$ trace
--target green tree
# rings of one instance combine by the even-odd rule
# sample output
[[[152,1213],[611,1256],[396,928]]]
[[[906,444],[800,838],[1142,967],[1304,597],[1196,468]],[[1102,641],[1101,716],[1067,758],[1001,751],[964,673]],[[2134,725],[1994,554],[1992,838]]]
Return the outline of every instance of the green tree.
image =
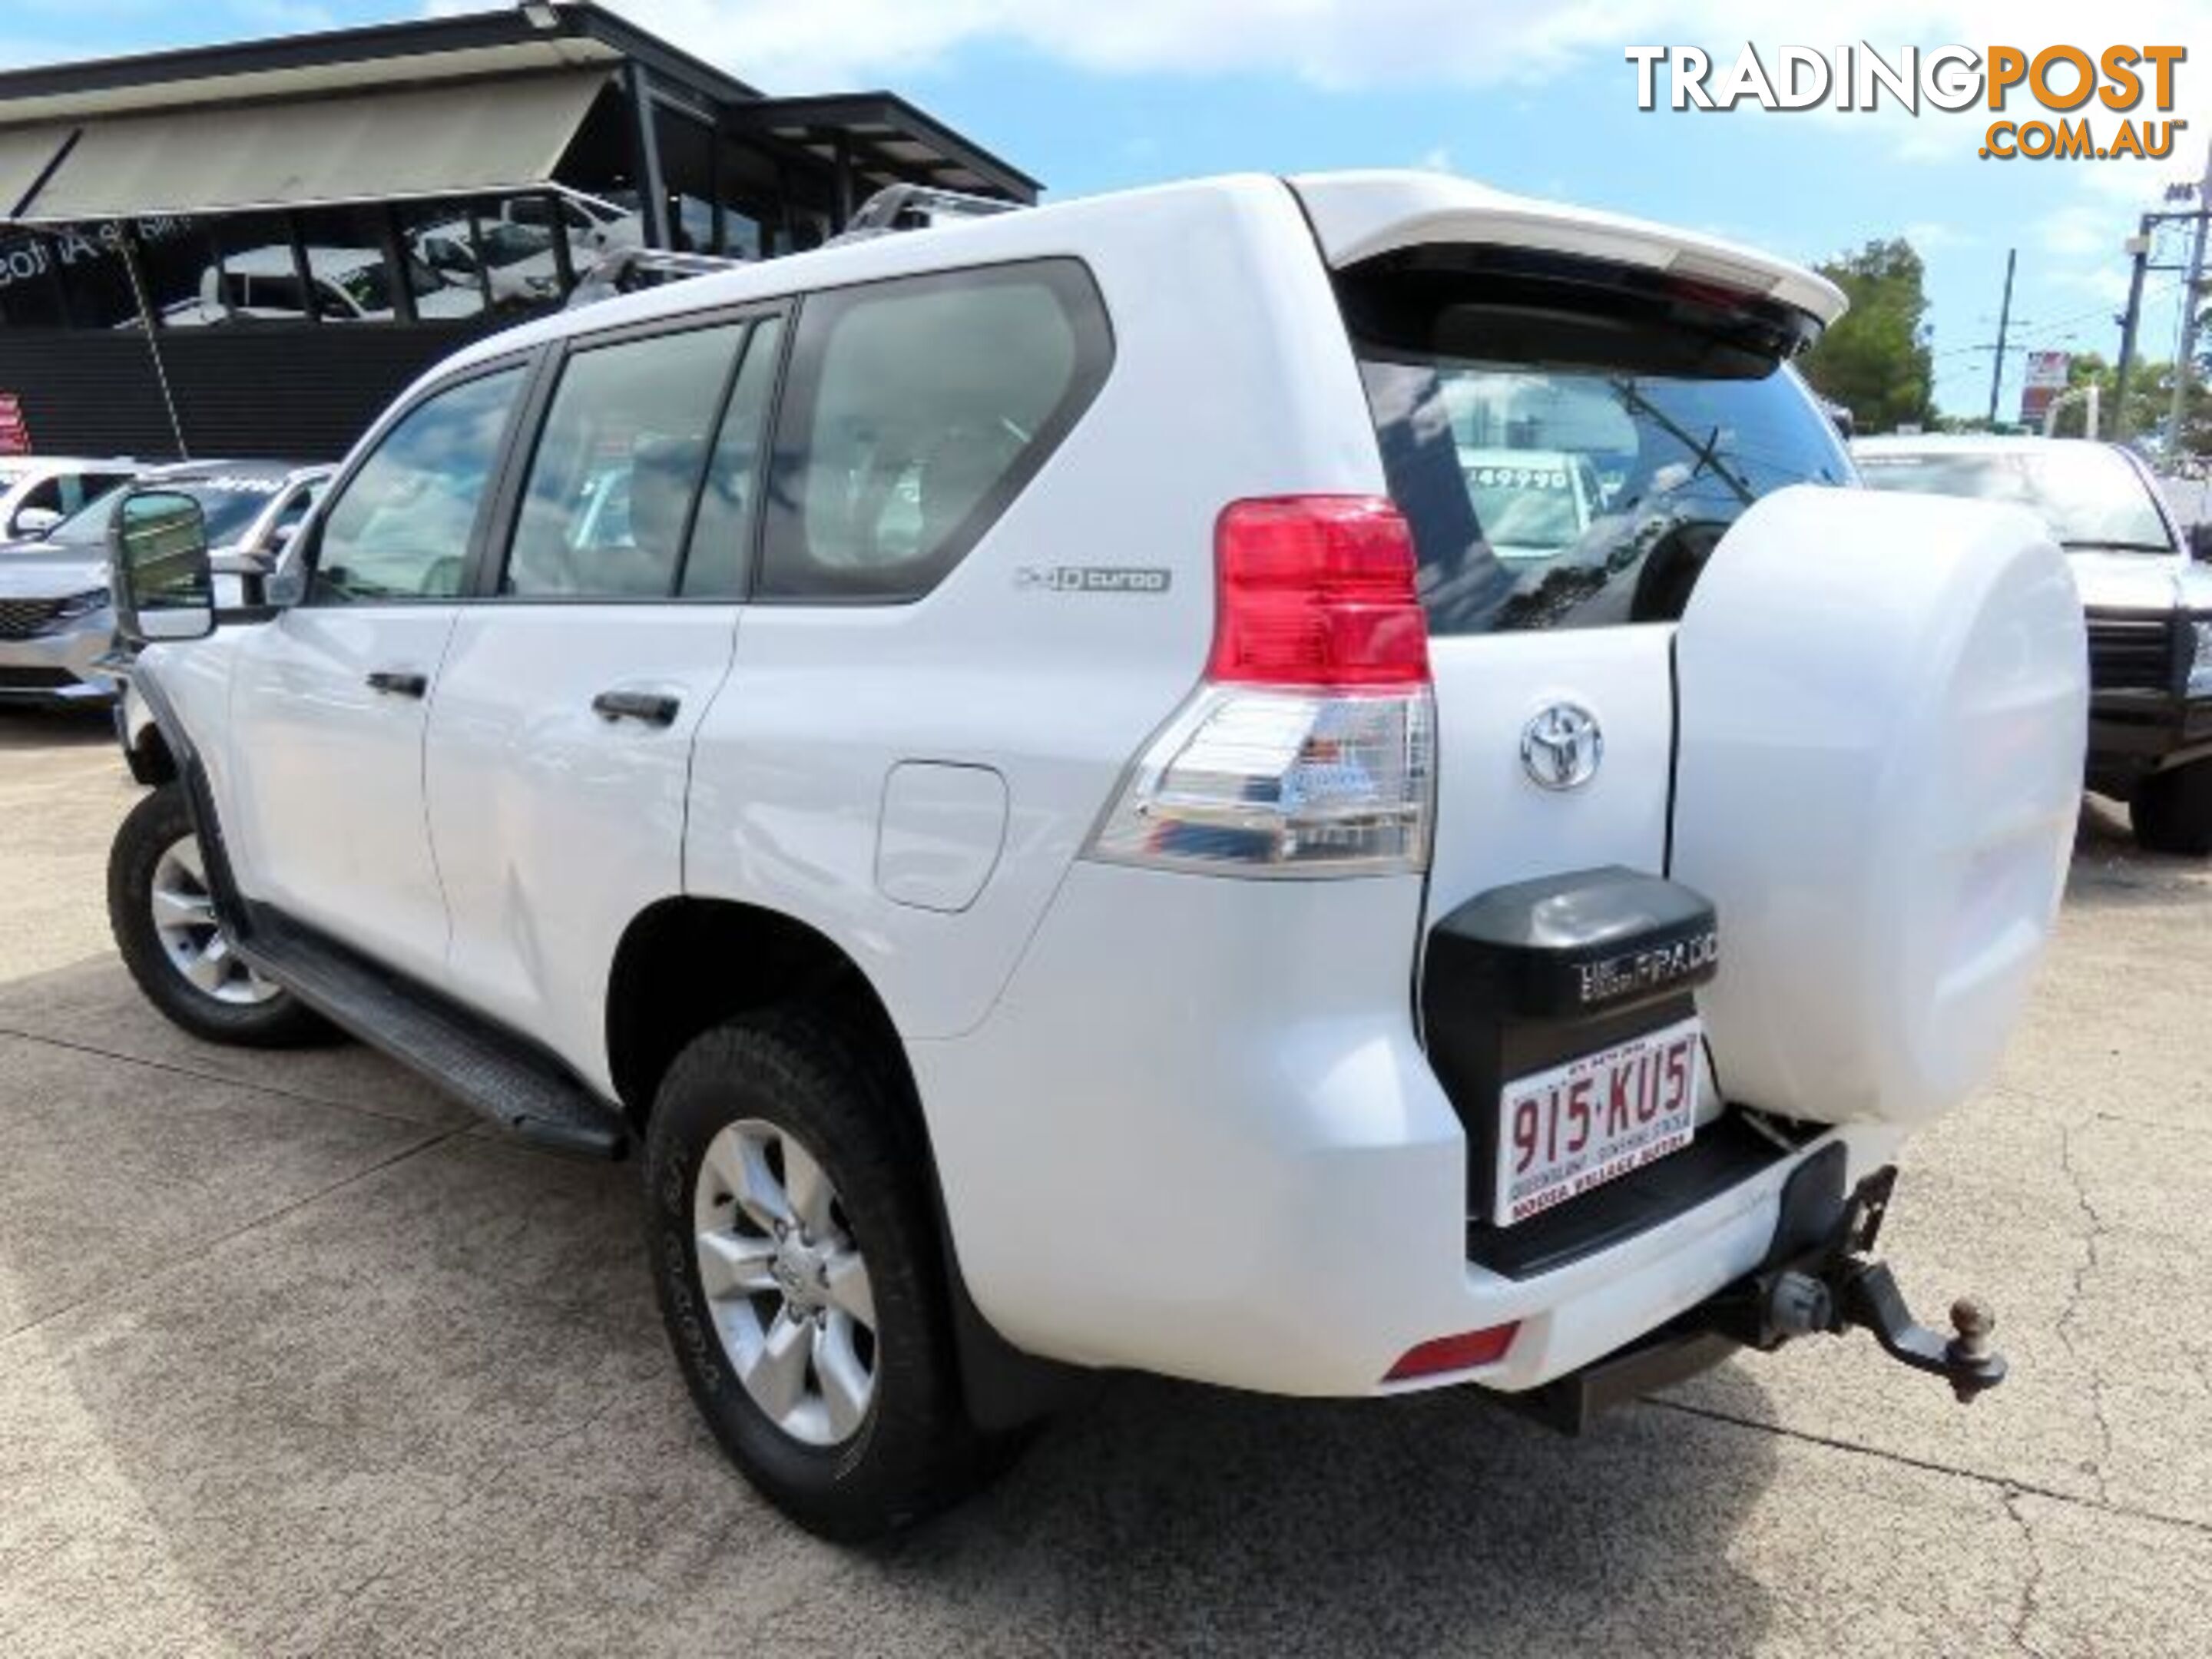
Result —
[[[2130,368],[2126,428],[2131,438],[2144,439],[2161,431],[2170,414],[2174,369],[2167,362],[2138,362]],[[2112,438],[2117,431],[2115,403],[2116,370],[2100,353],[2077,354],[2069,365],[2069,389],[2096,385],[2101,392],[2100,437]],[[2212,453],[2212,392],[2201,372],[2191,382],[2181,447],[2196,454]],[[2054,430],[2058,436],[2081,436],[2086,428],[2086,406],[2077,398],[2061,407]]]
[[[1872,434],[1893,430],[1901,423],[1931,424],[1933,418],[1933,378],[1923,261],[1906,240],[1869,240],[1862,249],[1822,264],[1821,271],[1848,295],[1851,308],[1801,362],[1808,380],[1824,396],[1850,409],[1859,433]]]

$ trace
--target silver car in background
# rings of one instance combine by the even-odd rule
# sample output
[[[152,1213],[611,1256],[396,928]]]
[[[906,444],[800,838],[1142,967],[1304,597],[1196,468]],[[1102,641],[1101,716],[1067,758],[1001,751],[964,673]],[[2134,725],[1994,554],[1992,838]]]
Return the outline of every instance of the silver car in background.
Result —
[[[36,539],[0,543],[0,705],[106,707],[120,690],[113,668],[114,620],[109,593],[108,534],[113,514],[130,485],[110,490]],[[149,469],[137,482],[188,494],[200,502],[215,548],[218,604],[240,605],[248,576],[265,573],[311,507],[331,471],[327,466],[260,460],[201,462]]]
[[[1876,489],[1968,496],[2021,505],[2043,518],[2066,554],[2085,609],[2092,700],[2085,777],[2087,787],[2128,804],[2136,839],[2150,850],[2200,856],[2212,854],[2212,525],[2185,526],[2141,458],[2120,446],[2080,440],[1975,435],[1923,435],[1859,440],[1852,451],[1864,482]]]

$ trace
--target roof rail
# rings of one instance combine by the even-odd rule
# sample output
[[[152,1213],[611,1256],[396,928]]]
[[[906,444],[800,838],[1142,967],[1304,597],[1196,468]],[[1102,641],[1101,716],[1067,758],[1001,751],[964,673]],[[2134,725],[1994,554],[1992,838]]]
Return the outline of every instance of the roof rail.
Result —
[[[898,232],[931,228],[939,225],[1018,210],[1025,204],[1012,201],[915,184],[896,184],[876,191],[854,213],[846,229],[827,245],[834,246]]]
[[[823,245],[834,246],[1018,210],[1024,204],[934,187],[900,183],[876,191],[855,211],[846,230]],[[574,309],[672,281],[713,274],[757,262],[748,260],[637,246],[611,249],[580,276],[564,308]]]

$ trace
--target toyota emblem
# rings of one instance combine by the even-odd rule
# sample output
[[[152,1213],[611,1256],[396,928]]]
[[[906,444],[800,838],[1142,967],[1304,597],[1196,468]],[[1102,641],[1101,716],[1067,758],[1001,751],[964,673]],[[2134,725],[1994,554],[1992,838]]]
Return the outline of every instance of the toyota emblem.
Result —
[[[1531,781],[1547,791],[1565,791],[1586,784],[1594,775],[1603,755],[1602,734],[1595,714],[1579,704],[1565,701],[1545,707],[1528,720],[1522,733],[1521,753],[1523,769]]]

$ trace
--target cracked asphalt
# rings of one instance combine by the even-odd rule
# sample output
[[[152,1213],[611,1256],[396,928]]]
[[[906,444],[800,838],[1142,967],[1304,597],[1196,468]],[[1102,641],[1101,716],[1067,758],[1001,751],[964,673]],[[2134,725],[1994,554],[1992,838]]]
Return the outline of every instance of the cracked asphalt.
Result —
[[[878,1550],[833,1550],[781,1523],[726,1468],[696,1421],[664,1349],[635,1238],[631,1170],[565,1161],[483,1132],[421,1085],[358,1048],[269,1056],[196,1045],[143,1008],[107,945],[101,895],[107,836],[134,796],[101,726],[0,714],[0,864],[11,922],[0,941],[0,1644],[9,1655],[386,1653],[1227,1653],[2200,1656],[2212,1651],[2212,869],[2135,854],[2115,809],[2089,805],[2061,937],[2029,1019],[1992,1086],[1911,1148],[1883,1246],[1923,1317],[1968,1289],[1993,1301],[2014,1380],[1968,1411],[1855,1338],[1738,1361],[1567,1442],[1461,1393],[1377,1404],[1295,1404],[1133,1379],[1044,1433],[1007,1480],[956,1516]]]

